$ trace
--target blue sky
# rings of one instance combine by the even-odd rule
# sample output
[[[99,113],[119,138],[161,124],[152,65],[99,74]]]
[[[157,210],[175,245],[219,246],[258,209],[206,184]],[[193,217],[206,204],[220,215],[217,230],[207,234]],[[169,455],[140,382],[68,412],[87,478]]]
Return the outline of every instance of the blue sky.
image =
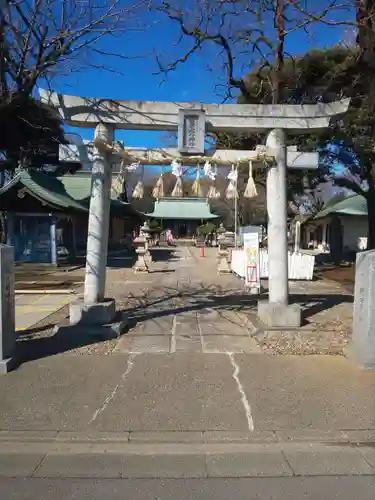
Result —
[[[191,46],[189,41],[183,42],[180,46],[175,46],[179,38],[179,27],[170,21],[160,17],[153,27],[137,33],[123,35],[118,39],[114,37],[106,40],[104,48],[109,51],[117,51],[119,46],[124,47],[123,52],[132,56],[136,55],[145,56],[138,59],[122,59],[108,58],[108,63],[122,74],[89,68],[52,80],[54,90],[68,94],[92,97],[105,97],[115,99],[125,99],[167,101],[222,102],[223,98],[216,86],[224,81],[225,76],[219,61],[215,62],[217,50],[214,46],[208,46],[174,71],[165,76],[153,74],[158,70],[155,53],[168,60],[168,54],[183,56],[185,49]],[[331,27],[319,25],[308,36],[300,29],[288,37],[286,50],[295,55],[301,54],[314,47],[322,47],[331,46],[341,41],[343,36],[343,28]],[[162,133],[156,132],[125,131],[117,133],[116,139],[123,140],[129,146],[158,146],[163,144]],[[92,130],[80,130],[81,135],[89,140],[92,136]],[[244,70],[238,64],[237,77]],[[211,70],[206,69],[211,62]]]

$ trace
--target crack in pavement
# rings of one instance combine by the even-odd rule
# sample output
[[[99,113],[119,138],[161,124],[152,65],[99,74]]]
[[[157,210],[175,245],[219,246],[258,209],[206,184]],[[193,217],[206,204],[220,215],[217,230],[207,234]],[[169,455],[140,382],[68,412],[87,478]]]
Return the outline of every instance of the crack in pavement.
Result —
[[[107,396],[100,407],[95,411],[89,423],[90,424],[94,422],[102,412],[106,409],[108,405],[115,397],[118,390],[123,384],[131,371],[134,365],[134,360],[137,354],[133,353],[129,355],[127,363],[127,367],[126,371],[122,375],[120,381],[111,392]]]
[[[243,405],[245,412],[246,417],[249,431],[254,431],[254,424],[251,411],[251,407],[239,377],[240,368],[238,364],[236,363],[233,352],[227,352],[227,354],[234,370],[232,376],[235,381],[237,385],[238,390],[241,396],[241,401]]]

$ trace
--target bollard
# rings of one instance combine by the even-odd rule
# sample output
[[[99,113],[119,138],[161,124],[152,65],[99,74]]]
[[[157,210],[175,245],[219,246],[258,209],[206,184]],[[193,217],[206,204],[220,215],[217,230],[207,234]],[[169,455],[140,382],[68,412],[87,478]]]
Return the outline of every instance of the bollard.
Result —
[[[205,248],[204,245],[201,249],[201,257],[205,257]]]

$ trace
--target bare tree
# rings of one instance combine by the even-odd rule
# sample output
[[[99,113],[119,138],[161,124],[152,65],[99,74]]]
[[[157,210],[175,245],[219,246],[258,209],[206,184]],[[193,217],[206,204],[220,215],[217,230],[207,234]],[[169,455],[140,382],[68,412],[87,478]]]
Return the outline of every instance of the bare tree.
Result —
[[[169,54],[158,54],[159,71],[166,73],[173,71],[206,46],[216,47],[215,61],[220,61],[222,73],[225,77],[225,81],[218,85],[225,89],[225,100],[233,97],[231,90],[236,89],[246,97],[248,92],[245,75],[256,66],[260,71],[268,66],[272,68],[271,76],[273,92],[273,102],[279,102],[280,75],[285,57],[292,56],[285,49],[286,37],[293,34],[296,30],[304,30],[308,36],[312,36],[314,26],[329,15],[335,20],[339,13],[350,11],[349,4],[351,0],[344,4],[338,0],[328,0],[323,7],[315,0],[197,0],[187,3],[183,0],[160,0],[156,6],[157,10],[179,25],[181,34],[180,43],[186,39],[190,42],[190,47],[186,49],[186,44],[181,43],[182,54],[172,60]]]
[[[110,62],[115,57],[126,59],[136,57],[134,45],[130,43],[131,34],[146,28],[145,21],[150,0],[2,0],[0,12],[0,134],[3,138],[0,148],[3,152],[7,150],[7,143],[4,143],[4,135],[12,143],[9,130],[19,130],[21,120],[26,128],[24,133],[34,135],[32,142],[37,142],[38,129],[48,140],[48,130],[43,130],[44,112],[33,113],[38,105],[34,100],[36,87],[40,81],[45,86],[56,75],[65,75],[88,66],[111,71]],[[9,146],[12,152],[19,150],[19,143],[14,142]],[[39,114],[38,120],[33,117]]]
[[[46,77],[83,64],[89,64],[102,69],[108,69],[103,62],[103,56],[116,56],[130,59],[135,54],[127,52],[125,43],[111,43],[112,47],[117,46],[115,50],[107,51],[103,43],[104,39],[118,37],[126,32],[141,30],[140,14],[148,4],[148,0],[22,0],[10,0],[1,11],[1,21],[3,44],[1,83],[1,95],[5,96],[14,90],[31,94],[39,77]]]

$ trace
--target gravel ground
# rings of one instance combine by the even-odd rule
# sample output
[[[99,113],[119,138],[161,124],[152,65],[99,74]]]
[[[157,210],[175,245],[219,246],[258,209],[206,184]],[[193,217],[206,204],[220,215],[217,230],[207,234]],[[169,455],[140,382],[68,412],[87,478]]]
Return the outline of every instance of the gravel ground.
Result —
[[[304,325],[299,330],[283,331],[276,331],[260,329],[256,336],[256,340],[264,352],[268,354],[289,355],[287,354],[302,355],[327,354],[336,355],[343,355],[343,350],[351,338],[353,313],[352,294],[345,288],[338,283],[326,280],[307,283],[296,283],[291,285],[291,292],[297,294],[296,298],[300,297],[303,289],[308,294],[309,298],[304,308],[306,320]]]

